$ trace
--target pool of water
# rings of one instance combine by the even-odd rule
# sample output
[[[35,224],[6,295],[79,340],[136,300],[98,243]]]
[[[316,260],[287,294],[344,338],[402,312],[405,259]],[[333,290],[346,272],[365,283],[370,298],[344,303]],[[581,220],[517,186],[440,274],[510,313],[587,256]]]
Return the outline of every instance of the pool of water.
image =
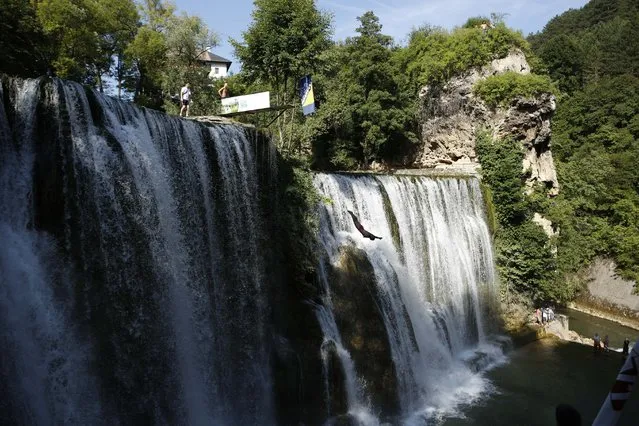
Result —
[[[465,425],[540,425],[548,426],[555,425],[554,409],[559,403],[566,403],[575,407],[582,415],[582,425],[590,425],[596,416],[613,383],[622,364],[621,354],[614,352],[603,354],[595,354],[589,346],[552,339],[544,339],[526,345],[511,352],[509,362],[486,373],[492,384],[493,390],[482,400],[472,406],[463,407],[456,417],[441,418],[435,424],[450,426]],[[630,400],[626,404],[618,426],[639,425],[639,391],[635,390]]]
[[[559,312],[569,317],[569,329],[572,330],[585,337],[593,338],[595,333],[599,333],[602,339],[605,335],[609,335],[610,347],[621,349],[623,345],[623,341],[627,336],[631,342],[630,346],[631,348],[639,335],[639,331],[608,320],[596,317],[571,309],[565,309]],[[636,423],[639,424],[639,419]]]

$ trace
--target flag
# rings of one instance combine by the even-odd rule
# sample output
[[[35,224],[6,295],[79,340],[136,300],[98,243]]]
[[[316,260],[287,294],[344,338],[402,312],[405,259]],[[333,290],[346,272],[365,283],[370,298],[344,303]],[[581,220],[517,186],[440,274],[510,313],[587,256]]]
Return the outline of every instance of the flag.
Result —
[[[311,78],[310,76],[306,76],[300,79],[300,96],[304,115],[311,114],[315,112],[315,105],[314,96]]]

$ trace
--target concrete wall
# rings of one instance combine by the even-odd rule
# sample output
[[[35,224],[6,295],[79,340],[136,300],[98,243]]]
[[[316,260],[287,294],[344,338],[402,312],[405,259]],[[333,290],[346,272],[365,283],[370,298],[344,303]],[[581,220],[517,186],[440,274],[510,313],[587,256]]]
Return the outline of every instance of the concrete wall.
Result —
[[[624,280],[617,276],[614,270],[615,266],[614,261],[606,259],[597,259],[590,268],[589,277],[591,280],[588,285],[588,289],[591,295],[607,302],[631,309],[635,311],[639,311],[639,295],[633,294],[634,286],[635,282]]]

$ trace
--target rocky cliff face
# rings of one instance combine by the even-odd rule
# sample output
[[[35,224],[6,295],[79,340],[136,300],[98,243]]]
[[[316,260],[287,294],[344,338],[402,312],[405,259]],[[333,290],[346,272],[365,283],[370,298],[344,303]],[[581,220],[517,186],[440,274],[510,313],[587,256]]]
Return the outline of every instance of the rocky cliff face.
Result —
[[[495,60],[490,64],[480,69],[474,69],[461,76],[454,77],[441,87],[424,86],[420,94],[422,101],[422,134],[423,146],[414,163],[419,167],[455,168],[474,169],[479,165],[475,149],[475,134],[477,129],[486,128],[491,131],[496,138],[508,136],[523,144],[526,154],[522,166],[528,177],[526,182],[530,187],[537,183],[543,183],[548,189],[550,195],[556,195],[559,188],[550,146],[550,120],[556,108],[555,97],[549,94],[532,99],[515,98],[507,108],[500,107],[493,109],[472,94],[472,89],[475,83],[489,76],[510,71],[526,74],[530,72],[530,67],[522,51],[514,50],[507,57]]]

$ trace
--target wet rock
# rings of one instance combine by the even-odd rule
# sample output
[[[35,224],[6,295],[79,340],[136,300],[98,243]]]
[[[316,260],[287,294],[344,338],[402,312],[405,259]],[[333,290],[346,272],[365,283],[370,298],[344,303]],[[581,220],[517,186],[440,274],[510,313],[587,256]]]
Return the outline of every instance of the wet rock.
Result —
[[[359,378],[365,382],[364,394],[370,398],[372,407],[381,407],[382,415],[396,415],[399,410],[399,402],[397,392],[397,378],[383,317],[377,302],[378,298],[373,267],[362,250],[351,246],[343,248],[337,265],[331,272],[333,310],[344,345],[351,355]]]
[[[326,357],[326,373],[328,377],[327,403],[330,414],[339,416],[346,415],[348,411],[348,398],[345,385],[346,381],[342,363],[338,354],[335,342],[331,341],[327,341],[322,347],[323,356]]]

